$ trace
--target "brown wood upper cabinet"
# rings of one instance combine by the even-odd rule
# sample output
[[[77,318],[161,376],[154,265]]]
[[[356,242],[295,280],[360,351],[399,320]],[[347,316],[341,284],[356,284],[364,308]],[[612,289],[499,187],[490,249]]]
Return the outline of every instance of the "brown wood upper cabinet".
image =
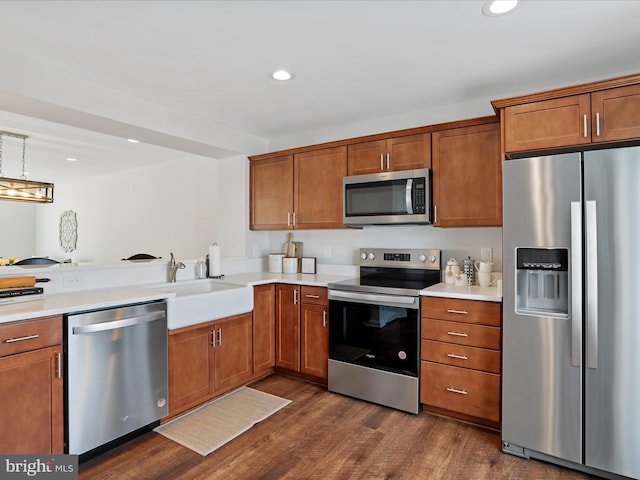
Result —
[[[505,153],[511,153],[581,145],[594,143],[619,141],[640,138],[640,84],[604,89],[592,92],[566,96],[508,106],[504,107],[504,121]]]
[[[258,230],[343,228],[342,217],[342,179],[347,173],[347,146],[342,146],[251,161],[250,170],[250,229]]]
[[[496,122],[479,125],[438,131],[432,133],[432,172],[434,220],[434,226],[445,227],[484,226],[498,226],[502,224],[502,176],[500,146],[500,125]]]
[[[404,136],[348,145],[348,175],[358,175],[384,172],[425,168],[429,168],[431,163],[430,146],[431,141],[430,134],[421,134]]]

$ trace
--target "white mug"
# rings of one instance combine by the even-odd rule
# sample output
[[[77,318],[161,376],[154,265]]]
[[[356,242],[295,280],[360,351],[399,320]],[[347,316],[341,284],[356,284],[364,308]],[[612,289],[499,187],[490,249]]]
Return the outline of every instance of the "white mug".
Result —
[[[478,285],[482,287],[488,287],[496,283],[498,279],[498,275],[490,272],[478,272],[477,276],[478,278]]]
[[[478,272],[488,272],[488,273],[492,272],[492,268],[493,264],[490,262],[480,261],[476,261],[474,262],[475,268]]]

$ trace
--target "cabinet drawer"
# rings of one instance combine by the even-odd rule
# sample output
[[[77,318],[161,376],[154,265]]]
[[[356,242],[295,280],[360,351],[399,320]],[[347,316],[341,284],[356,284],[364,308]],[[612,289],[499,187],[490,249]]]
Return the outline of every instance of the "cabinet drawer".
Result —
[[[470,324],[422,318],[422,338],[436,341],[491,349],[500,350],[501,346],[501,329],[497,327]]]
[[[499,374],[501,370],[500,361],[500,351],[467,346],[433,341],[423,339],[421,343],[421,359],[433,362],[495,373]]]
[[[501,325],[501,303],[437,297],[422,297],[422,305],[421,316],[424,318],[433,318],[445,320],[450,320],[459,322],[474,323],[497,326]]]
[[[457,367],[436,364],[429,362],[421,361],[421,388],[420,401],[424,404],[468,415],[493,421],[499,421],[500,390],[500,376],[495,374],[466,369]]]
[[[328,297],[327,288],[323,287],[305,286],[301,286],[301,302],[307,304],[328,305]]]
[[[54,345],[58,345],[62,343],[62,316],[53,316],[35,320],[30,320],[6,323],[0,326],[0,357],[13,354],[30,351]]]

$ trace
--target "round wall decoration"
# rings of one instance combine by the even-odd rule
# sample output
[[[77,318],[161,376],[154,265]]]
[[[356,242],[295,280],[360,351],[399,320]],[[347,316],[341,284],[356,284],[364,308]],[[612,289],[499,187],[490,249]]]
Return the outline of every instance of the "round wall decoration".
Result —
[[[60,224],[59,228],[60,232],[60,245],[63,251],[68,253],[73,251],[76,249],[77,239],[77,220],[76,213],[70,209],[62,213],[60,217]]]

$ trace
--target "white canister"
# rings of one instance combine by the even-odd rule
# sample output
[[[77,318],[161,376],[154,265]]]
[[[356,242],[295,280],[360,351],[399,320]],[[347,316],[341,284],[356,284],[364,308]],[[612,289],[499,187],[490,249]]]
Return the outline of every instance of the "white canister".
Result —
[[[298,271],[298,258],[294,257],[293,258],[289,257],[285,257],[282,262],[283,266],[283,273],[297,273]]]
[[[456,259],[451,258],[447,263],[445,270],[444,275],[445,284],[453,285],[455,282],[455,278],[458,273],[460,269],[459,265]]]
[[[283,259],[285,255],[282,253],[277,253],[273,254],[269,254],[269,258],[268,271],[271,273],[282,273],[283,269]]]

